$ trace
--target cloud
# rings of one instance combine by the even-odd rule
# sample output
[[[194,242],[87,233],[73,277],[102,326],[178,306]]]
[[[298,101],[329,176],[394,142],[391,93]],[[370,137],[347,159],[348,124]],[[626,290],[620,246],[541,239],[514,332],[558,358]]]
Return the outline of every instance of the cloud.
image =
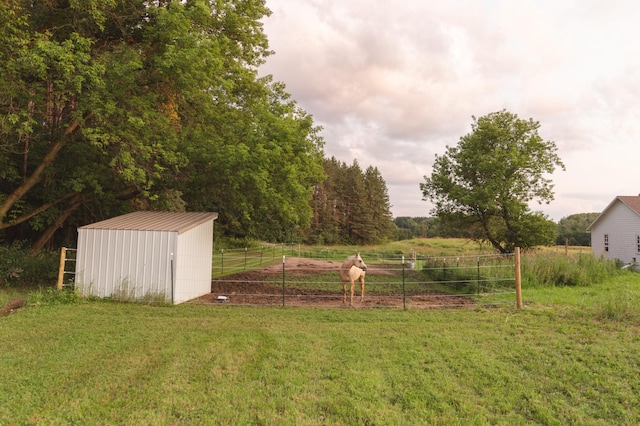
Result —
[[[471,130],[472,116],[479,117],[505,108],[525,119],[532,118],[541,123],[540,136],[556,142],[568,171],[555,174],[557,200],[542,209],[558,220],[560,216],[595,209],[635,186],[635,165],[626,158],[639,158],[640,70],[640,27],[636,22],[640,5],[630,0],[595,1],[563,1],[525,0],[517,2],[466,0],[443,2],[428,0],[378,1],[350,0],[266,0],[273,14],[265,20],[265,31],[275,52],[261,71],[285,83],[292,96],[324,129],[325,153],[348,163],[357,158],[361,166],[377,166],[388,185],[394,212],[424,214],[427,203],[420,201],[419,184],[430,173],[434,157]],[[588,193],[599,192],[597,205],[587,197],[579,202],[568,194]],[[617,169],[603,176],[593,170]]]

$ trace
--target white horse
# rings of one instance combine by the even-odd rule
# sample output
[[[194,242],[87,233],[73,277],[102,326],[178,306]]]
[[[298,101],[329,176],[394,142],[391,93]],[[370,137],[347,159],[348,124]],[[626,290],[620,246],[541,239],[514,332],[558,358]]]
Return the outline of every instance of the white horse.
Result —
[[[354,284],[357,279],[360,283],[361,293],[361,302],[364,302],[364,295],[365,291],[364,287],[365,281],[365,272],[367,268],[359,253],[356,254],[347,258],[340,268],[340,277],[342,282],[343,292],[343,304],[346,304],[346,283],[350,281],[350,306],[353,306]]]

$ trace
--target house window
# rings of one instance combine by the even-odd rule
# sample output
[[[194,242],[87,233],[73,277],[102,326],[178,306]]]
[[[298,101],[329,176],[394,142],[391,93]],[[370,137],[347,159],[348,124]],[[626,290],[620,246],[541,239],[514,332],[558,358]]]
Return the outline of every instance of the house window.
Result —
[[[637,252],[640,253],[640,235],[638,235],[637,234],[636,239]]]
[[[608,252],[609,250],[609,238],[608,234],[604,234],[604,248],[605,252]]]

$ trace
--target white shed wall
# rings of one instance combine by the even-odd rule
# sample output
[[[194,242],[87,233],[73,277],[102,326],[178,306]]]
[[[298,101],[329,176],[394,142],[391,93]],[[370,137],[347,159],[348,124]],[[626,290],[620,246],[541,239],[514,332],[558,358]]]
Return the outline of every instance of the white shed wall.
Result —
[[[640,261],[640,252],[638,251],[637,238],[640,234],[640,217],[629,208],[621,202],[617,200],[591,229],[591,244],[594,255],[598,257],[603,256],[608,259],[618,259],[626,264],[628,263]],[[608,242],[609,250],[605,252],[605,235],[608,235]]]
[[[91,229],[79,229],[76,268],[76,287],[86,296],[92,295],[100,297],[118,296],[128,299],[137,299],[149,296],[164,296],[166,301],[171,301],[171,253],[177,253],[177,232]]]
[[[213,220],[179,235],[175,260],[175,286],[174,303],[179,303],[196,298],[211,292],[212,262],[213,234]]]

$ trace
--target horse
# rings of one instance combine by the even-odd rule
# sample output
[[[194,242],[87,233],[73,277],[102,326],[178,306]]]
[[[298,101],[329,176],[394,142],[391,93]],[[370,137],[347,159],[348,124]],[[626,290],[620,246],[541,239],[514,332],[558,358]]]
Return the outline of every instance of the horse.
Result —
[[[353,306],[354,284],[357,279],[360,283],[361,293],[361,302],[364,302],[364,295],[365,291],[364,287],[365,279],[365,272],[367,268],[359,253],[356,254],[347,258],[342,265],[339,272],[342,283],[343,291],[343,304],[346,304],[346,283],[350,281],[350,306]]]

